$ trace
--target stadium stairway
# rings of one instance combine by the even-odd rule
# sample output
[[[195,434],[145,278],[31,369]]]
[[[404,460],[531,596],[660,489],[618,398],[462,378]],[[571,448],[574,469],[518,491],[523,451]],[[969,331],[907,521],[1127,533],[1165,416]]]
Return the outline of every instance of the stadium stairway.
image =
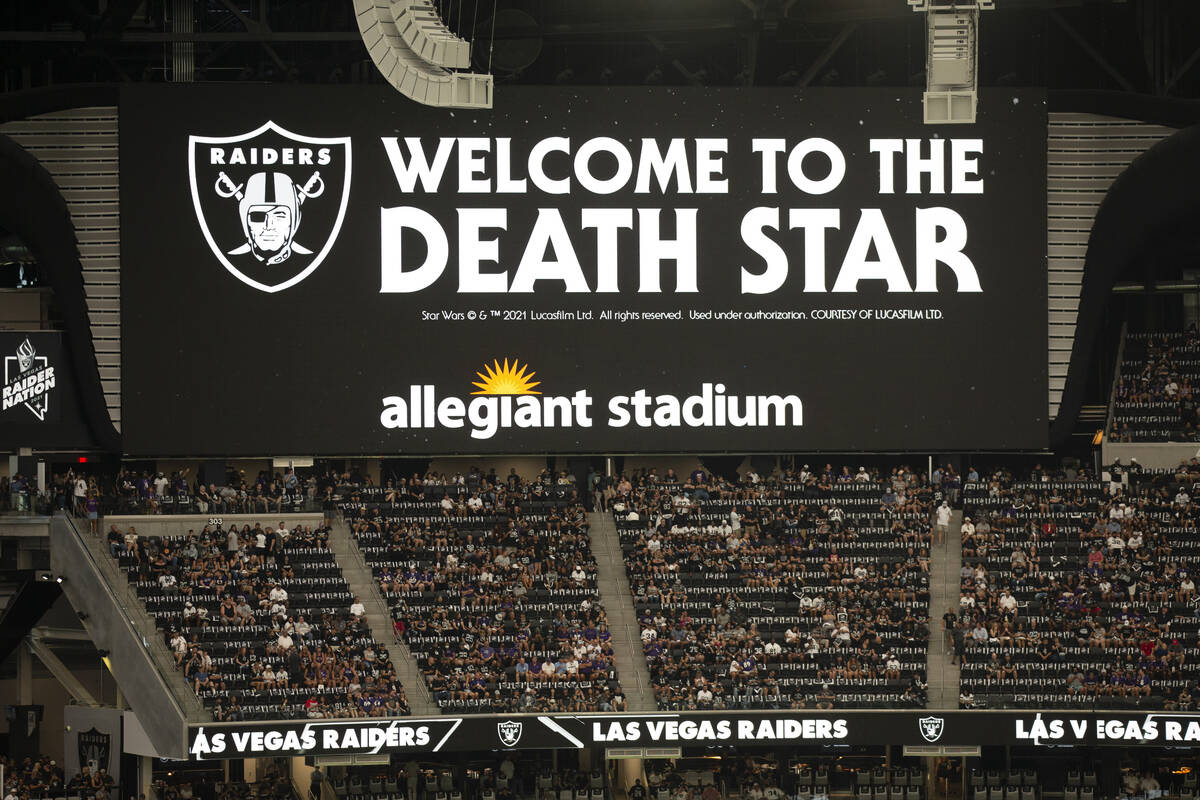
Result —
[[[438,716],[441,712],[430,692],[415,659],[407,646],[396,640],[388,606],[375,579],[345,521],[339,518],[332,524],[329,543],[352,594],[357,596],[366,608],[365,617],[375,641],[387,647],[389,655],[405,693],[412,714],[416,716]]]
[[[641,644],[640,629],[626,572],[618,533],[611,513],[588,513],[591,549],[597,563],[597,586],[609,623],[618,678],[625,696],[628,710],[632,712],[652,712],[657,710],[652,684]]]
[[[944,542],[931,548],[930,557],[930,640],[927,657],[928,707],[939,709],[957,709],[959,693],[959,668],[951,663],[952,648],[942,627],[942,616],[949,609],[957,610],[959,606],[959,574],[962,564],[962,552],[961,535],[962,511],[955,511],[950,522],[950,529]]]

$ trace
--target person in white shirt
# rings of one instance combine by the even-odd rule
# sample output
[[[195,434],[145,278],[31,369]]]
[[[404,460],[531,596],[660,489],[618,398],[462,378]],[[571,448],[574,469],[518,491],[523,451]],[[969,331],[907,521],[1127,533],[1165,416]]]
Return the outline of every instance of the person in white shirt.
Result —
[[[268,599],[273,602],[286,602],[288,598],[288,593],[280,585],[276,584],[271,589],[268,595]]]
[[[935,528],[935,544],[939,544],[943,542],[947,534],[953,513],[946,500],[943,500],[937,509],[936,513]]]
[[[356,595],[350,607],[350,613],[356,617],[362,617],[365,613],[365,606]]]
[[[960,529],[963,538],[965,538],[974,535],[976,529],[970,517],[964,517],[963,523]]]
[[[174,593],[177,589],[177,579],[172,573],[165,573],[160,576],[158,581],[160,588],[169,593]]]
[[[1003,612],[1015,612],[1018,606],[1018,603],[1015,597],[1006,590],[1004,590],[999,598],[998,605]]]
[[[276,642],[278,649],[282,652],[286,652],[292,648],[294,644],[292,637],[285,631],[281,631]]]
[[[175,657],[175,661],[176,667],[180,666],[187,653],[188,647],[187,641],[181,632],[176,632],[170,641],[170,645]]]
[[[87,482],[83,476],[75,478],[73,491],[76,513],[82,513],[87,493]]]
[[[764,653],[769,656],[776,656],[781,654],[782,648],[778,642],[774,641],[769,641],[764,646]]]
[[[587,579],[587,575],[582,566],[577,564],[571,574],[571,579],[577,583],[582,583]]]

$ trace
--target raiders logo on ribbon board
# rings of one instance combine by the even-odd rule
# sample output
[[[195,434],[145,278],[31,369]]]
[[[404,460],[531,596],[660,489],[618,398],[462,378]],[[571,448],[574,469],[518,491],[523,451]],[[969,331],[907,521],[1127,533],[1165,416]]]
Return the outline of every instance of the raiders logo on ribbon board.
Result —
[[[928,716],[919,718],[918,722],[920,733],[925,740],[931,743],[937,742],[942,736],[945,726],[945,719],[941,717]]]
[[[253,131],[225,137],[190,136],[188,153],[191,194],[198,223],[217,261],[236,278],[250,287],[271,293],[292,287],[316,270],[334,245],[344,221],[350,189],[352,164],[350,138],[319,138],[292,133],[270,120]]]
[[[497,723],[497,732],[501,743],[507,747],[514,747],[519,741],[521,737],[524,723],[510,720]]]

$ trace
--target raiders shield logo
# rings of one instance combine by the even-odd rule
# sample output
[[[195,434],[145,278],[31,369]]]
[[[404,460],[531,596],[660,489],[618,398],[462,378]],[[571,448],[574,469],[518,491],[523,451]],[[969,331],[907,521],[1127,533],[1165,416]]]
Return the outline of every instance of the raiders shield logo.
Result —
[[[94,771],[101,769],[107,770],[109,766],[111,736],[93,727],[89,731],[81,732],[78,736],[78,756],[80,766],[88,766]]]
[[[939,740],[944,730],[944,719],[939,717],[922,717],[918,720],[920,732],[923,738],[928,742],[933,743]]]
[[[515,721],[505,721],[497,724],[497,729],[499,738],[503,745],[507,747],[514,747],[521,738],[524,723]]]
[[[351,179],[351,138],[319,138],[295,134],[270,121],[250,132],[226,137],[189,136],[190,187],[198,224],[215,258],[237,279],[258,290],[273,293],[294,286],[316,270],[329,253],[341,229],[347,205]]]

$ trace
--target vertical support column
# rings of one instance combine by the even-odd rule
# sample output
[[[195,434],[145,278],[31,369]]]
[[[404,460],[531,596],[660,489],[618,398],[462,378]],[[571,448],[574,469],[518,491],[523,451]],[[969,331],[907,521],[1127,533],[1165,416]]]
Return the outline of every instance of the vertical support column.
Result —
[[[18,693],[18,704],[24,706],[33,704],[32,663],[32,654],[28,643],[22,640],[17,649],[18,653],[17,673]]]
[[[138,759],[138,773],[137,778],[138,794],[139,798],[151,798],[153,778],[153,758],[149,756],[143,756]]]

